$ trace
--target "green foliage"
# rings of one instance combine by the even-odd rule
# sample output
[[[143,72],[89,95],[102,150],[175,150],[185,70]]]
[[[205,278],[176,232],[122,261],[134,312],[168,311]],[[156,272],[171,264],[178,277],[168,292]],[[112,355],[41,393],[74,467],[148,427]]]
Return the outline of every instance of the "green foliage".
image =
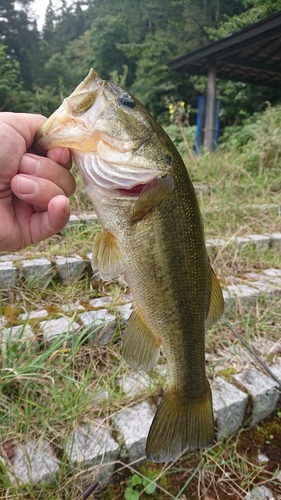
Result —
[[[25,91],[23,88],[23,84],[19,76],[20,66],[19,62],[6,56],[7,47],[0,45],[0,111],[26,111],[26,109],[34,110],[34,101],[31,92]]]
[[[7,47],[6,51],[9,58],[19,61],[19,70],[22,82],[24,88],[30,90],[32,87],[32,76],[33,68],[32,57],[39,41],[39,35],[35,24],[33,18],[29,15],[28,10],[32,0],[21,0],[17,2],[14,0],[0,0],[0,24],[1,42]]]
[[[280,171],[281,163],[281,106],[272,107],[268,104],[266,111],[262,113],[257,113],[250,119],[246,120],[244,125],[235,127],[231,127],[225,128],[221,141],[221,146],[226,152],[234,149],[242,155],[244,167],[252,171],[261,174],[264,170],[271,169],[275,169]]]
[[[207,28],[207,30],[210,40],[217,40],[254,23],[257,22],[275,12],[281,10],[281,0],[243,0],[242,3],[244,11],[238,13],[238,15],[229,16],[225,16],[224,20],[220,23],[219,27],[215,29],[212,27]]]
[[[142,490],[148,495],[150,495],[154,493],[157,487],[157,486],[153,481],[151,477],[151,480],[140,476],[137,474],[133,474],[129,479],[127,485],[127,487],[125,491],[125,497],[124,495],[125,500],[138,500],[140,497],[140,493],[138,493]]]
[[[136,76],[135,81],[131,88],[132,91],[153,114],[157,117],[165,105],[165,99],[167,95],[179,95],[176,91],[178,76],[168,68],[167,62],[170,55],[170,44],[158,35],[147,35],[145,41],[140,49],[140,57],[136,67]]]
[[[223,126],[237,125],[244,119],[256,112],[264,109],[264,104],[265,100],[275,103],[280,101],[281,94],[279,89],[267,88],[263,86],[246,84],[242,82],[238,82],[219,80],[217,82],[217,91],[222,100],[222,110],[221,118]],[[218,27],[209,26],[206,28],[210,41],[218,40],[261,20],[273,13],[281,9],[281,0],[242,0],[240,12],[233,16],[225,15]],[[191,78],[198,91],[206,92],[206,78],[196,76]]]
[[[169,124],[171,125],[166,125],[163,127],[173,142],[180,153],[182,155],[186,154],[186,147],[183,141],[183,139],[180,131],[178,126],[175,124]],[[194,126],[184,126],[183,128],[184,134],[188,143],[190,148],[193,149],[195,144],[196,127]]]
[[[32,10],[32,0],[0,0],[0,30],[7,57],[3,71],[17,71],[17,79],[13,75],[10,86],[3,86],[1,105],[5,110],[39,112],[49,115],[59,104],[62,98],[69,94],[86,75],[90,67],[94,67],[102,77],[120,84],[136,95],[156,118],[165,125],[169,120],[165,100],[189,102],[192,107],[196,107],[198,92],[206,92],[206,79],[170,71],[168,64],[170,60],[261,19],[281,8],[281,0],[236,0],[232,2],[225,0],[156,0],[105,0],[75,0],[70,4],[64,0],[59,1],[49,0],[42,34],[38,33]],[[276,103],[281,98],[279,89],[268,90],[264,87],[255,87],[241,83],[218,81],[218,90],[223,104],[221,117],[223,126],[237,125],[253,113],[264,109],[264,100]]]

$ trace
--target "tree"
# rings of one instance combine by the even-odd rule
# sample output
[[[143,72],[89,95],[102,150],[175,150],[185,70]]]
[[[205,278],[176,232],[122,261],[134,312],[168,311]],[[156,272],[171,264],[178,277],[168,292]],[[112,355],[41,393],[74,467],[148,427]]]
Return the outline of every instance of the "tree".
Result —
[[[7,48],[3,45],[0,45],[0,111],[16,111],[21,112],[32,111],[36,111],[36,105],[31,92],[24,90],[22,81],[20,80],[19,73],[20,66],[18,61],[7,56],[6,51]]]
[[[16,8],[16,2],[12,0],[0,0],[0,24],[1,42],[7,47],[6,50],[8,56],[18,61],[20,74],[23,82],[24,88],[31,89],[33,81],[32,62],[29,51],[37,46],[39,42],[39,36],[35,22],[29,10],[30,4],[33,0],[19,0],[17,3],[20,9]]]

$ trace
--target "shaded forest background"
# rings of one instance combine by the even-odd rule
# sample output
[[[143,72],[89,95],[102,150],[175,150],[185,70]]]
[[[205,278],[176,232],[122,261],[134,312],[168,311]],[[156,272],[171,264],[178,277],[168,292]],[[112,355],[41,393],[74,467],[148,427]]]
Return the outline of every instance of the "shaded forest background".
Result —
[[[281,0],[75,0],[70,5],[64,0],[54,3],[50,0],[47,8],[43,29],[39,33],[33,9],[33,0],[0,0],[0,111],[35,112],[48,116],[88,73],[90,67],[94,67],[103,78],[120,84],[139,98],[155,117],[164,125],[169,122],[168,104],[184,100],[191,110],[190,121],[194,123],[198,93],[205,93],[207,79],[172,72],[167,65],[168,61],[264,18],[281,9]],[[262,110],[266,101],[276,104],[281,99],[281,90],[220,80],[218,84],[219,93],[223,103],[222,112],[222,124],[229,126],[239,123],[254,112]]]

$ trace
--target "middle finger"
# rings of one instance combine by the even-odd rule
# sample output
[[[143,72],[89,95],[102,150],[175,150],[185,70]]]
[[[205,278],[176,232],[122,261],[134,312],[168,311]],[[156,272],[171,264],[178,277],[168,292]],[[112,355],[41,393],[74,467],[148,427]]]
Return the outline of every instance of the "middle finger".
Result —
[[[70,196],[74,193],[75,189],[75,181],[73,176],[68,169],[60,165],[54,161],[52,159],[35,155],[26,152],[23,156],[19,166],[18,173],[21,174],[26,174],[48,180],[55,184],[64,192],[66,196]]]

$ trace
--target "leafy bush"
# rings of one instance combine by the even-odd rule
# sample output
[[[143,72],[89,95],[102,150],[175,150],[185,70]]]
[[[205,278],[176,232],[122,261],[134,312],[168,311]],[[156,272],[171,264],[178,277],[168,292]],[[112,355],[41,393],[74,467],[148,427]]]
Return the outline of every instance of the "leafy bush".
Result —
[[[171,124],[163,127],[169,136],[180,153],[182,155],[186,154],[186,147],[183,141],[180,131],[179,127],[175,124]],[[196,130],[196,126],[186,126],[181,130],[183,130],[188,143],[191,149],[193,150],[195,143]]]
[[[255,172],[260,173],[266,169],[275,168],[281,165],[281,105],[273,107],[268,103],[267,109],[262,113],[258,113],[246,120],[244,125],[237,127],[229,127],[225,128],[224,133],[220,141],[221,149],[228,151],[235,150],[243,156],[244,167]]]

